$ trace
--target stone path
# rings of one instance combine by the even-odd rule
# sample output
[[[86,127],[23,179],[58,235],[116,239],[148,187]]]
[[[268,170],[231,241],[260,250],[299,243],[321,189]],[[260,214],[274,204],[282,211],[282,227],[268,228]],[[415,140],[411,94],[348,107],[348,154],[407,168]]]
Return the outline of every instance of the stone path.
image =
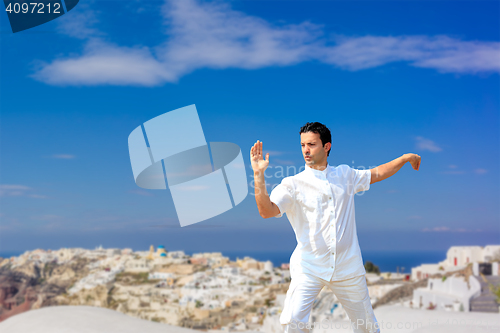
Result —
[[[470,308],[472,312],[488,312],[499,313],[499,305],[496,301],[496,297],[491,291],[488,284],[492,284],[495,286],[500,286],[500,276],[485,276],[483,275],[479,277],[473,277],[478,280],[481,285],[482,293],[478,296],[470,300]]]

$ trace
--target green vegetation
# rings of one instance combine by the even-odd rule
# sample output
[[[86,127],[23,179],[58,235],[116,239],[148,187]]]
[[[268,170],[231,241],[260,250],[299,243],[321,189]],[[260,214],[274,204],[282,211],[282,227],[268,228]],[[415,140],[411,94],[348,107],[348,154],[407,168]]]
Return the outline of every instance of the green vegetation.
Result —
[[[111,309],[116,310],[118,308],[119,304],[119,302],[115,300],[115,299],[110,296],[108,296],[107,301],[107,307]]]
[[[496,297],[496,302],[500,304],[500,285],[496,286],[490,283],[489,284],[489,288],[491,291]]]
[[[108,290],[107,301],[107,307],[112,309],[115,310],[118,306],[118,302],[112,297],[113,291],[116,288],[113,286]]]
[[[201,301],[197,300],[196,299],[196,303],[195,307],[198,308],[202,307],[204,305]]]
[[[271,281],[271,277],[262,277],[262,275],[259,279],[259,282],[262,284],[269,283]]]
[[[448,277],[444,276],[442,278],[442,282],[444,282],[447,278]]]
[[[380,274],[380,271],[378,266],[374,265],[371,261],[367,261],[364,266],[367,273],[373,273]]]
[[[154,284],[159,282],[161,280],[153,279],[148,279],[149,273],[147,272],[134,273],[128,272],[122,272],[115,275],[115,282],[119,282],[128,285],[150,284]]]

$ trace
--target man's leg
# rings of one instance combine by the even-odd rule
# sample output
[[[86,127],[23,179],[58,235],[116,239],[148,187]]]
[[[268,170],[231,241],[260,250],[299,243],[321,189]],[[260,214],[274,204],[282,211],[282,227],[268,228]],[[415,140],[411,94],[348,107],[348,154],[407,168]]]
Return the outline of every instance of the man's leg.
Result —
[[[306,333],[310,331],[310,327],[309,320],[314,300],[315,300],[321,290],[327,282],[318,278],[305,274],[299,274],[293,278],[286,296],[282,313],[280,317],[280,322],[284,328],[284,333]]]
[[[379,326],[375,317],[371,303],[366,282],[365,276],[364,275],[341,281],[330,281],[328,285],[344,308],[352,324],[353,330],[356,333],[376,333],[380,332]]]

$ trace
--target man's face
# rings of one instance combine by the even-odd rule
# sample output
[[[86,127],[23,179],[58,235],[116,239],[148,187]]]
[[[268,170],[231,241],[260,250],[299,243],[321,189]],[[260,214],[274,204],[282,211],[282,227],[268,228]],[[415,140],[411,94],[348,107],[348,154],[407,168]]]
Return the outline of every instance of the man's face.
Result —
[[[309,132],[305,133],[301,133],[301,143],[303,156],[305,160],[306,165],[311,166],[322,166],[327,164],[327,152],[331,147],[331,143],[327,143],[323,146],[322,142],[318,133]]]

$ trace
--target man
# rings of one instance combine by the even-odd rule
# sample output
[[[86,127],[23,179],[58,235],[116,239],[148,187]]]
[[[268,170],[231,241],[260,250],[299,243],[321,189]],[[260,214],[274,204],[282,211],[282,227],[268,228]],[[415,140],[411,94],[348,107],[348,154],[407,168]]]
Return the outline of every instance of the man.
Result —
[[[380,332],[379,327],[373,312],[367,288],[363,263],[357,237],[354,210],[354,193],[369,190],[370,185],[394,175],[407,161],[418,171],[421,158],[415,154],[406,154],[390,162],[369,170],[357,170],[345,165],[334,167],[328,165],[327,160],[331,147],[331,135],[329,129],[323,124],[316,122],[307,124],[300,129],[302,151],[305,162],[305,170],[294,176],[284,178],[281,183],[274,189],[269,197],[266,190],[264,172],[269,164],[269,152],[264,160],[261,141],[257,141],[251,149],[251,163],[254,171],[255,189],[255,196],[260,215],[264,218],[279,217],[286,213],[296,235],[297,245],[290,259],[291,282],[280,319],[286,333],[310,331],[309,319],[314,300],[325,285],[332,290],[347,313],[355,332]]]

